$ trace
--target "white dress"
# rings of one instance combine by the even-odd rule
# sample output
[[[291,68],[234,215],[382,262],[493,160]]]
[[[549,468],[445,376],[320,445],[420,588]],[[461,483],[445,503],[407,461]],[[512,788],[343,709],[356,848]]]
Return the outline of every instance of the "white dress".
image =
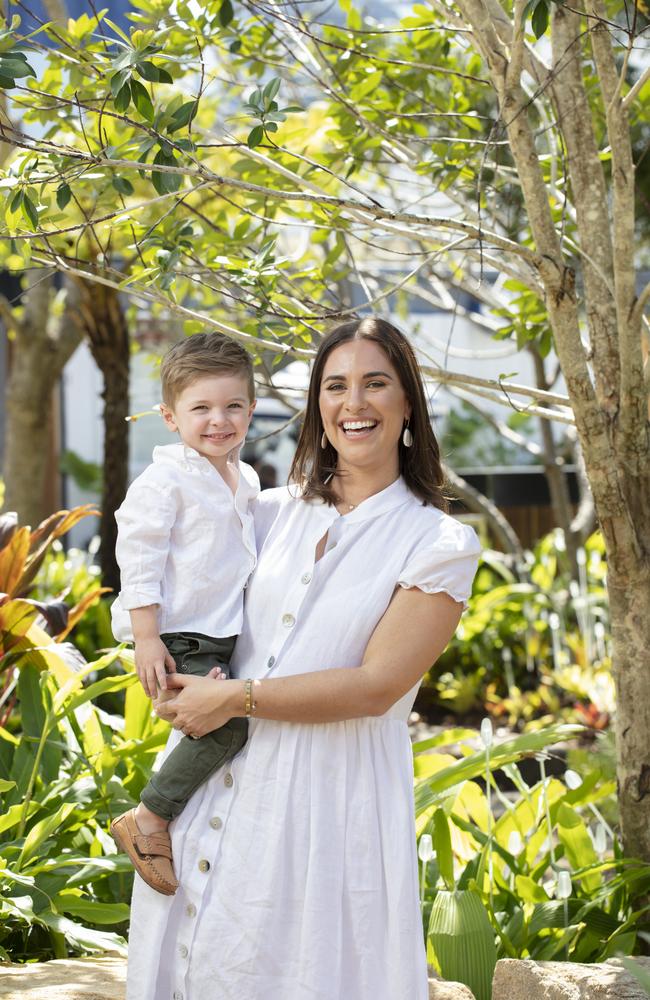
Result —
[[[172,826],[174,858],[180,886],[174,898],[161,896],[136,877],[131,916],[127,1000],[427,1000],[428,990],[418,892],[414,828],[412,759],[407,723],[417,685],[383,716],[316,725],[253,719],[249,740],[242,753],[201,787]],[[472,529],[416,499],[400,479],[343,517],[328,505],[296,499],[284,488],[263,492],[255,509],[259,561],[248,588],[244,628],[235,652],[234,673],[260,679],[359,664],[373,630],[387,608],[397,585],[446,592],[463,603],[469,594],[480,547]],[[328,532],[326,554],[314,565],[316,544]]]

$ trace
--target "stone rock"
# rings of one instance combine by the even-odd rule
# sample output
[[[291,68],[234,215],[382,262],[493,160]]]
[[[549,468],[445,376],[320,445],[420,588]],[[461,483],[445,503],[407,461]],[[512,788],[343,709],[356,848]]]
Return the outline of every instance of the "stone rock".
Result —
[[[633,976],[626,971],[620,961],[614,959],[598,964],[582,964],[567,962],[535,962],[531,960],[517,960],[503,959],[497,962],[493,979],[492,1000],[567,1000],[648,1000],[648,994]],[[650,959],[634,959],[641,965],[650,973]]]
[[[121,958],[104,957],[67,960],[54,960],[47,962],[16,965],[0,965],[0,997],[4,1000],[124,1000],[126,987],[126,960]]]
[[[474,995],[466,985],[456,982],[446,981],[436,978],[429,978],[429,1000],[475,1000]]]

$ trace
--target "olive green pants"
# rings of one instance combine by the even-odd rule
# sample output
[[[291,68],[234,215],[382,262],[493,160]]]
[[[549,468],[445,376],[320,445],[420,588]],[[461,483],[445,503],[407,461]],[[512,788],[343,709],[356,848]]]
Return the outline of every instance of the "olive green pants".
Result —
[[[219,767],[233,758],[246,743],[248,727],[246,718],[233,718],[223,726],[196,740],[184,736],[143,789],[141,800],[152,812],[164,819],[171,820],[181,812],[196,789]],[[161,635],[161,639],[174,659],[178,673],[205,676],[218,664],[228,676],[228,666],[234,647],[236,637],[212,638],[197,633],[184,632]]]

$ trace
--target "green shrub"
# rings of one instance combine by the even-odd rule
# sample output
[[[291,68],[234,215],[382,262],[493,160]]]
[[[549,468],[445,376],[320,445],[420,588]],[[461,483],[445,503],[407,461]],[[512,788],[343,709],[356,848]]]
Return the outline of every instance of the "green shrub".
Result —
[[[485,720],[484,747],[475,731],[458,729],[415,745],[416,812],[422,862],[423,914],[430,958],[446,978],[459,978],[474,990],[477,1000],[489,1000],[489,985],[495,961],[502,957],[593,962],[637,951],[649,927],[650,865],[622,856],[618,841],[603,815],[612,803],[616,786],[595,767],[582,778],[568,770],[564,781],[546,775],[546,747],[578,735],[580,727],[558,725],[516,736],[492,747],[490,721]],[[527,784],[515,764],[533,755],[539,759],[540,779]],[[498,769],[510,780],[513,791],[505,795],[493,777]],[[461,759],[440,751],[442,747],[460,741]],[[475,751],[466,743],[470,739],[481,748]]]

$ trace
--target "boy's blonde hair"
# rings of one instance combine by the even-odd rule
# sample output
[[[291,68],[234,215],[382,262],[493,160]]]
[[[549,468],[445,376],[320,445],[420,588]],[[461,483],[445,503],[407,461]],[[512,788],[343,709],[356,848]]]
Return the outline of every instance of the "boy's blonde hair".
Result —
[[[167,352],[162,361],[160,373],[163,403],[169,407],[173,407],[178,395],[194,381],[203,377],[215,375],[240,375],[246,379],[250,402],[255,399],[255,390],[252,360],[246,350],[232,338],[218,333],[201,333],[189,336],[173,345]]]

